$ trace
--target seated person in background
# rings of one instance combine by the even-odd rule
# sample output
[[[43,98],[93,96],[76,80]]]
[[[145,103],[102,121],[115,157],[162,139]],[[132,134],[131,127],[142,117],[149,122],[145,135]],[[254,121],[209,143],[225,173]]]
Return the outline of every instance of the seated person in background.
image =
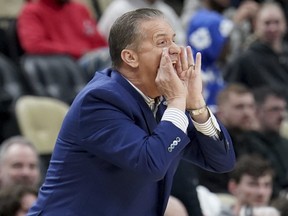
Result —
[[[236,199],[235,203],[227,208],[223,208],[223,212],[226,212],[225,216],[238,216],[240,211],[242,207],[249,206],[254,207],[267,206],[269,205],[272,193],[274,171],[269,162],[256,155],[244,155],[237,159],[236,165],[234,169],[231,173],[229,178],[228,187],[229,191]]]
[[[25,216],[30,208],[36,200],[37,198],[37,190],[33,187],[26,186],[22,185],[15,185],[15,186],[2,189],[0,192],[0,215],[3,216]]]
[[[204,86],[203,87],[203,94],[206,100],[212,111],[216,111],[216,97],[218,93],[224,86],[224,81],[222,75],[222,68],[221,64],[225,64],[227,57],[229,53],[229,36],[232,31],[233,27],[233,23],[222,15],[221,12],[216,10],[218,4],[212,0],[203,0],[203,8],[198,10],[191,18],[188,24],[187,29],[187,42],[194,52],[201,52],[203,58],[202,63],[202,77]],[[222,10],[225,9],[224,5]]]
[[[271,164],[275,172],[274,187],[274,191],[273,196],[276,195],[277,196],[280,191],[287,189],[288,183],[288,140],[280,135],[280,130],[281,126],[287,115],[287,101],[284,99],[286,98],[283,92],[282,88],[274,88],[266,86],[259,88],[255,89],[254,93],[254,97],[256,102],[256,116],[259,126],[258,130],[251,131],[243,135],[241,142],[239,142],[239,146],[241,146],[243,153],[256,153],[262,156],[268,160]]]
[[[0,149],[0,190],[4,189],[4,188],[16,185],[25,185],[29,186],[34,187],[38,189],[41,178],[40,172],[39,159],[38,154],[33,144],[29,141],[23,137],[19,136],[15,136],[7,139],[2,142]]]
[[[227,65],[224,74],[224,78],[228,83],[235,82],[242,83],[252,89],[265,85],[276,87],[281,86],[287,94],[288,73],[288,45],[284,38],[287,28],[284,13],[281,7],[276,2],[266,2],[261,4],[260,8],[255,19],[255,25],[254,29],[255,41],[251,43],[246,51],[240,54],[240,55]],[[288,99],[287,95],[286,99]]]
[[[225,125],[228,130],[233,142],[235,151],[237,156],[237,151],[241,151],[241,147],[237,145],[240,140],[242,136],[245,132],[253,130],[257,130],[259,126],[256,117],[256,110],[255,99],[252,91],[244,85],[239,83],[233,83],[227,85],[217,96],[217,108],[216,115],[221,122]]]
[[[18,22],[17,29],[21,45],[27,54],[67,54],[77,59],[86,53],[94,51],[98,48],[107,46],[107,42],[98,31],[96,21],[91,16],[88,10],[84,5],[68,0],[39,0],[33,3],[26,3],[23,8],[18,18]]]
[[[258,128],[257,120],[255,114],[256,109],[254,96],[252,91],[241,84],[232,83],[234,84],[228,84],[224,89],[220,91],[217,97],[217,108],[216,115],[220,121],[224,124],[228,131],[231,136],[232,141],[234,146],[236,156],[242,154],[243,150],[242,145],[241,147],[240,142],[245,134],[250,131]],[[201,169],[197,169],[198,173],[199,183],[200,184],[208,188],[211,192],[218,193],[228,193],[227,186],[229,173],[221,173],[221,174],[209,172],[205,170]]]

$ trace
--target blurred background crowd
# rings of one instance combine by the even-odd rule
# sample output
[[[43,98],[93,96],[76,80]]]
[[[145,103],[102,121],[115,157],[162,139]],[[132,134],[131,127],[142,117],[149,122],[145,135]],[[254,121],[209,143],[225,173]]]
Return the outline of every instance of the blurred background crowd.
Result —
[[[226,126],[232,138],[237,158],[235,169],[230,173],[216,174],[202,170],[184,161],[180,164],[175,176],[169,204],[165,216],[279,216],[288,216],[288,129],[287,110],[288,88],[288,36],[287,32],[288,0],[121,0],[0,0],[0,195],[0,216],[24,216],[37,197],[37,192],[48,167],[54,144],[63,119],[75,96],[92,77],[95,72],[110,66],[108,35],[110,28],[117,17],[130,10],[145,7],[157,8],[163,12],[176,32],[176,42],[183,46],[191,46],[194,53],[202,52],[203,93],[208,105],[222,123]]]

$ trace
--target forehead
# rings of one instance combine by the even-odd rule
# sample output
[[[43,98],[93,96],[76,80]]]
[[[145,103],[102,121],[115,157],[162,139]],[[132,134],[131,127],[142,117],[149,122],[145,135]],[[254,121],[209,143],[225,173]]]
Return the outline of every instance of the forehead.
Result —
[[[241,178],[241,182],[245,184],[251,181],[256,181],[260,183],[268,183],[272,182],[272,174],[267,173],[263,175],[258,177],[253,176],[248,174],[244,174]]]
[[[145,20],[140,23],[140,29],[144,35],[155,38],[163,36],[169,36],[173,37],[175,34],[174,30],[168,22],[167,19],[160,17],[159,17],[152,20]]]
[[[35,151],[30,147],[26,145],[19,144],[15,143],[17,144],[10,145],[5,154],[5,157],[6,161],[15,161],[15,160],[19,161],[26,160],[26,159],[33,160],[37,159],[37,155]]]
[[[248,102],[254,102],[254,98],[252,94],[253,93],[248,92],[242,93],[230,92],[228,95],[227,102],[239,103]]]
[[[284,20],[284,15],[280,8],[279,8],[276,6],[270,5],[272,6],[267,6],[263,8],[259,11],[258,18],[259,21],[263,21],[276,20]]]
[[[284,98],[279,97],[275,95],[269,95],[266,99],[263,104],[267,106],[272,106],[276,104],[282,104],[286,105],[286,102]]]

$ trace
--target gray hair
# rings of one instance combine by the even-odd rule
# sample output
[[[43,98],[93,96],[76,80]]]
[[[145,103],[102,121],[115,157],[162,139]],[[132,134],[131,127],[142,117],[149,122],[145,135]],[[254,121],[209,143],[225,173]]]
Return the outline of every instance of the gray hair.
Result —
[[[22,136],[13,136],[3,141],[0,147],[0,166],[6,154],[6,153],[11,146],[15,144],[18,144],[29,147],[30,148],[34,151],[38,158],[39,161],[39,157],[36,149],[32,142],[26,138]]]
[[[160,10],[148,8],[143,8],[135,10],[126,13],[119,17],[114,23],[111,28],[109,36],[109,44],[110,56],[112,61],[112,65],[115,69],[120,66],[122,62],[121,55],[122,50],[130,46],[137,48],[137,44],[141,41],[142,37],[141,36],[146,32],[141,32],[139,28],[141,22],[150,20],[154,18],[164,18],[163,14]]]

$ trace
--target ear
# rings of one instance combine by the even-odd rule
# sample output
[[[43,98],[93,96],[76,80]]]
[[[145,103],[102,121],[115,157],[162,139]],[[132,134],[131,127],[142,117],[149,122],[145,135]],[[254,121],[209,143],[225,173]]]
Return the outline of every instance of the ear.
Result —
[[[228,190],[232,195],[236,195],[237,191],[237,182],[236,184],[235,180],[229,180],[228,185]]]
[[[121,53],[121,57],[123,61],[124,62],[130,66],[134,68],[138,67],[139,63],[138,60],[138,56],[135,51],[128,49],[123,49]]]

